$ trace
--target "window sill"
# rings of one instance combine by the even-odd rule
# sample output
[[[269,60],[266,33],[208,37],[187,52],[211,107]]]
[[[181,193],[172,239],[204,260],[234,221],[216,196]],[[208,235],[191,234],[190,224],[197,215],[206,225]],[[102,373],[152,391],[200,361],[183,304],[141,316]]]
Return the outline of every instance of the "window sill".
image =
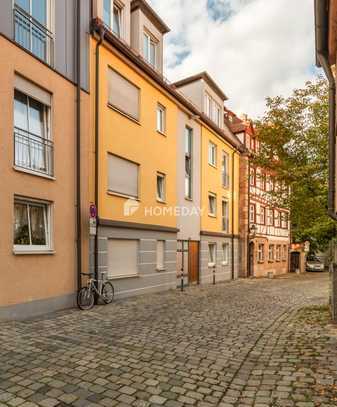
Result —
[[[57,179],[53,176],[50,176],[50,175],[24,168],[20,167],[14,165],[13,168],[15,171],[31,175],[55,181]]]
[[[167,137],[167,134],[157,129],[157,131],[156,129],[157,133],[164,137]]]
[[[168,203],[164,200],[162,200],[158,198],[156,199],[157,203],[159,203],[165,205]]]
[[[160,273],[161,272],[165,272],[166,270],[166,268],[156,268],[156,271]]]
[[[186,201],[193,202],[193,199],[189,197],[184,196],[186,197],[184,198]]]
[[[260,264],[264,264],[265,261],[263,260],[264,261],[260,260],[256,263]]]
[[[229,262],[227,261],[223,261],[222,264],[222,266],[228,266],[229,264]]]
[[[18,255],[54,255],[56,252],[53,250],[23,250],[13,249],[13,254],[17,256]]]
[[[208,165],[215,169],[217,169],[217,166],[211,163],[207,163],[210,164]]]
[[[216,218],[217,216],[214,214],[210,214],[209,212],[208,216],[212,218]]]
[[[117,192],[111,191],[108,190],[107,193],[109,195],[118,197],[126,199],[134,200],[135,201],[140,202],[140,199],[137,197],[135,197],[123,194]]]
[[[214,263],[208,263],[208,268],[215,268],[216,266],[216,264]]]
[[[135,118],[124,112],[119,109],[113,105],[112,105],[109,103],[107,104],[108,108],[109,108],[123,116],[128,119],[132,121],[136,124],[140,126],[141,124],[139,120],[140,119]]]
[[[113,276],[109,276],[107,277],[108,281],[118,280],[125,279],[139,278],[140,277],[139,274],[135,274],[133,275],[123,275]]]

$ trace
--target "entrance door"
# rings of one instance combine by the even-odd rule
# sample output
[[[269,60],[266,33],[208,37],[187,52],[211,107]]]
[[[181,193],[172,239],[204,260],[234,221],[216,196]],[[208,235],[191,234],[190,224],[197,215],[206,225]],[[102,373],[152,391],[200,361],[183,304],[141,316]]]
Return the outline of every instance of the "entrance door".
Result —
[[[300,269],[300,253],[298,252],[293,252],[291,253],[290,262],[290,271],[292,272],[296,272],[297,269]]]
[[[248,277],[253,277],[254,275],[254,250],[255,246],[253,242],[252,242],[250,243],[249,244],[249,264]]]
[[[188,267],[188,273],[189,283],[192,284],[198,284],[199,282],[199,242],[197,241],[189,241],[189,246]]]

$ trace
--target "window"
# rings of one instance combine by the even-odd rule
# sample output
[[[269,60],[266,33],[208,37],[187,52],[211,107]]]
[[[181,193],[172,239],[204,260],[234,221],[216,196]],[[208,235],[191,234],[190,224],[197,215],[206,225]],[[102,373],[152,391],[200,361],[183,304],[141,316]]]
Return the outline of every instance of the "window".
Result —
[[[273,209],[268,209],[268,213],[267,222],[268,226],[273,226],[274,224],[274,213]]]
[[[265,225],[266,219],[266,211],[265,207],[260,206],[260,223],[261,225]]]
[[[250,204],[249,217],[250,223],[255,223],[256,221],[256,205],[254,204]]]
[[[258,262],[260,262],[260,263],[264,262],[265,258],[265,245],[263,244],[259,244],[258,247]]]
[[[217,147],[214,143],[210,142],[209,143],[209,151],[208,149],[209,154],[208,161],[210,165],[215,166],[217,165],[217,158],[216,160],[217,154]]]
[[[264,191],[266,191],[266,176],[265,174],[261,174],[261,189]]]
[[[276,248],[276,261],[279,262],[281,261],[281,245],[277,245]]]
[[[205,113],[209,118],[212,118],[212,99],[206,92],[205,97],[205,103],[204,107]]]
[[[209,211],[209,216],[211,216],[215,217],[216,215],[216,195],[212,193],[209,193],[208,199]]]
[[[115,278],[126,277],[130,277],[137,276],[138,272],[138,264],[139,242],[138,240],[109,239],[108,242],[108,278],[112,279]]]
[[[229,206],[228,201],[224,200],[222,202],[222,229],[223,231],[228,233],[229,231]]]
[[[166,128],[166,108],[160,104],[158,104],[157,107],[157,131],[163,134],[165,134]]]
[[[280,212],[277,210],[275,210],[274,213],[274,221],[275,227],[280,227],[281,223],[280,216]]]
[[[284,212],[282,212],[281,215],[281,225],[283,229],[288,229],[288,225],[289,221],[288,217],[288,213]]]
[[[53,176],[53,143],[49,140],[50,136],[49,117],[50,107],[31,97],[15,89],[14,98],[14,147],[15,151],[14,158],[14,162],[15,166],[37,172]]]
[[[185,129],[185,197],[188,199],[192,199],[192,149],[193,131],[191,128],[187,127]]]
[[[256,141],[255,137],[251,137],[250,142],[250,149],[253,151],[257,150],[256,149]]]
[[[110,68],[108,71],[108,103],[119,111],[129,116],[134,119],[139,120],[140,112],[140,89],[125,78],[114,70]]]
[[[222,185],[223,187],[228,188],[229,186],[229,173],[228,169],[229,161],[229,157],[227,153],[223,151],[222,154],[222,169],[221,167],[222,173],[221,172],[222,180]]]
[[[16,42],[31,52],[40,59],[51,64],[51,56],[53,41],[53,35],[48,29],[49,22],[50,6],[49,0],[15,0],[14,15],[14,38]]]
[[[139,165],[126,159],[110,154],[108,154],[108,190],[109,192],[132,198],[138,198],[139,193],[138,192]]]
[[[14,249],[17,251],[33,251],[50,250],[51,246],[50,229],[50,204],[43,203],[36,201],[27,201],[16,197],[14,204]]]
[[[272,262],[274,261],[275,255],[275,247],[272,243],[270,246],[269,244],[269,261]]]
[[[250,185],[252,186],[256,186],[256,170],[255,168],[251,168],[250,171]]]
[[[287,261],[288,255],[288,247],[287,245],[283,245],[282,260],[283,261]]]
[[[229,244],[227,243],[223,243],[222,246],[222,253],[223,257],[222,261],[222,265],[228,265],[229,263]]]
[[[157,242],[156,252],[157,262],[157,271],[163,271],[165,268],[165,241],[160,240],[158,241]]]
[[[165,175],[161,173],[157,173],[157,200],[163,202],[165,202],[166,198],[166,177]]]
[[[104,0],[103,13],[103,19],[105,24],[119,37],[121,36],[122,20],[122,7],[114,1],[112,0]]]
[[[204,112],[208,118],[209,117],[218,127],[222,127],[222,114],[221,116],[222,111],[220,106],[206,91],[204,98]]]
[[[157,55],[157,47],[158,41],[154,40],[149,34],[145,33],[143,35],[144,46],[143,44],[144,57],[147,62],[155,68],[157,67],[157,63],[156,62],[157,58],[156,53]]]
[[[209,243],[208,247],[209,249],[209,262],[208,266],[211,267],[215,267],[216,265],[216,243]]]
[[[215,102],[213,102],[213,121],[218,125],[216,126],[221,127],[221,109],[219,105]]]

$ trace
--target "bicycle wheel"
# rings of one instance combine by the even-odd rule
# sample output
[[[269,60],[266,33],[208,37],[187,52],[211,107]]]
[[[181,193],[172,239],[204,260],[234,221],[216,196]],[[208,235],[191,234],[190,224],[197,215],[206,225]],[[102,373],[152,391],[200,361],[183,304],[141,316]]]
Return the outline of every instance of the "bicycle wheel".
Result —
[[[114,295],[114,289],[113,285],[109,282],[107,282],[103,284],[102,293],[102,298],[105,304],[109,304],[113,301]]]
[[[77,301],[78,307],[82,310],[89,310],[93,308],[94,304],[94,295],[93,291],[89,288],[87,287],[83,287],[78,293],[77,297]]]

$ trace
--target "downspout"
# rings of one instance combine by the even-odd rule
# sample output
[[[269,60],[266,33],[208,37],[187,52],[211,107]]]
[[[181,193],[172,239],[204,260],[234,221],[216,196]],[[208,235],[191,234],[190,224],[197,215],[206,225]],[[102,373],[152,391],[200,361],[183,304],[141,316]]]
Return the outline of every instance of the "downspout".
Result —
[[[76,187],[76,196],[77,206],[76,210],[77,236],[76,244],[77,248],[77,283],[78,291],[81,287],[82,259],[82,236],[81,213],[81,0],[77,0],[77,49],[76,53],[77,63],[77,71],[76,75],[77,81],[76,98],[77,96],[76,117]]]
[[[97,213],[97,229],[95,237],[95,277],[97,280],[99,276],[98,269],[98,239],[99,217],[99,126],[99,117],[100,109],[99,110],[100,95],[100,47],[104,39],[105,32],[104,28],[100,28],[100,38],[96,45],[96,58],[95,67],[96,71],[95,84],[95,201]]]
[[[250,158],[248,154],[248,175],[247,179],[248,191],[248,209],[247,218],[248,222],[247,239],[247,277],[251,277],[250,262],[250,218],[249,214],[251,198],[250,185],[250,171],[251,167]]]
[[[231,260],[232,258],[231,264],[231,268],[232,280],[236,279],[235,278],[234,256],[235,255],[234,244],[234,219],[235,215],[234,206],[234,177],[235,165],[234,161],[235,155],[235,151],[233,151],[232,154],[232,200],[231,204],[232,208],[232,220],[231,247]]]

